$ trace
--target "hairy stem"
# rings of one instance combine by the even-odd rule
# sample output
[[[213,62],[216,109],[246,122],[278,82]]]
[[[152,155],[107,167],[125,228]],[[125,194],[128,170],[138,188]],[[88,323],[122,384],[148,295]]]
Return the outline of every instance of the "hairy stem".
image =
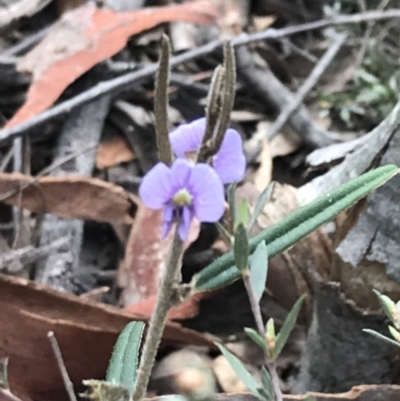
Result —
[[[263,320],[258,298],[251,282],[249,274],[244,274],[243,277],[244,284],[248,295],[252,311],[256,324],[258,332],[264,339],[266,334],[265,331],[265,326]],[[268,355],[265,355],[265,363],[268,370],[270,374],[274,391],[276,401],[283,401],[283,396],[280,387],[279,377],[277,373],[276,366],[276,361],[269,361]]]
[[[173,285],[177,283],[177,279],[181,266],[181,260],[183,252],[183,243],[178,234],[178,224],[175,232],[166,267],[163,274],[160,284],[160,289],[158,293],[155,309],[150,321],[139,366],[138,374],[132,399],[134,401],[140,401],[145,397],[149,379],[155,360],[156,356],[161,340],[166,321],[168,311],[172,305],[173,295],[175,289]]]

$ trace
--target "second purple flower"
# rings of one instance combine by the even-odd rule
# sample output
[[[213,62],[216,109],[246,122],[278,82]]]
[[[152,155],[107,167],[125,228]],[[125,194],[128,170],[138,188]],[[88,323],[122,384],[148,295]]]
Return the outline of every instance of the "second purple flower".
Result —
[[[241,135],[235,129],[227,129],[223,141],[219,150],[212,160],[212,166],[224,184],[240,181],[244,175],[246,167],[246,160],[243,151]],[[206,125],[206,118],[200,118],[188,124],[182,124],[169,134],[172,149],[175,155],[179,158],[185,158],[186,154],[199,151],[205,133]]]

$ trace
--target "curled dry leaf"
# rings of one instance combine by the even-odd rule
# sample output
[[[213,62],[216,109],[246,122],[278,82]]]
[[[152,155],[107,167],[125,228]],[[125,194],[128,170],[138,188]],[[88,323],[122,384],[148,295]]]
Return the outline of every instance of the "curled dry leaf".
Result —
[[[201,0],[178,5],[143,9],[131,12],[117,12],[107,9],[99,9],[92,5],[86,5],[66,12],[44,40],[20,60],[18,67],[19,71],[32,74],[33,82],[28,92],[26,102],[17,112],[5,127],[10,128],[42,112],[52,105],[66,88],[79,77],[98,63],[109,58],[122,49],[131,36],[153,28],[159,24],[174,21],[183,21],[196,24],[209,24],[214,22],[215,10],[208,1]]]
[[[126,247],[125,258],[119,269],[119,284],[123,289],[121,296],[122,304],[130,310],[141,314],[150,317],[154,308],[160,277],[165,266],[173,237],[172,231],[165,240],[161,240],[161,232],[163,211],[149,209],[137,198],[138,209]],[[171,310],[169,314],[169,319],[182,319],[192,317],[197,314],[197,301],[203,296],[197,295]],[[200,230],[200,223],[194,219],[183,249],[187,249],[197,238]]]
[[[11,390],[23,400],[39,399],[45,401],[60,399],[65,396],[65,390],[46,335],[48,331],[53,331],[60,345],[67,369],[75,386],[80,385],[83,379],[104,377],[113,346],[121,330],[130,320],[145,320],[141,317],[115,307],[88,301],[71,294],[61,293],[27,280],[0,275],[0,328],[0,358],[9,356],[9,378]],[[174,342],[214,347],[213,340],[209,337],[172,323],[167,323],[163,338],[165,342]]]
[[[30,176],[17,173],[0,173],[0,201],[10,205],[17,205],[34,212],[47,213],[64,218],[85,219],[116,224],[129,224],[133,222],[132,215],[134,208],[134,202],[123,188],[96,178],[80,176],[44,177],[36,179]],[[18,194],[22,191],[21,196]]]

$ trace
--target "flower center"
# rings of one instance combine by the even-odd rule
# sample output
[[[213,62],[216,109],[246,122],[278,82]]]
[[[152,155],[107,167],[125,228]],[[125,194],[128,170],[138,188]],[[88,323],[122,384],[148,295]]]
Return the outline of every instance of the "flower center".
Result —
[[[188,191],[187,189],[182,189],[178,191],[177,191],[173,197],[173,199],[172,199],[175,206],[180,207],[190,205],[192,201],[192,196]]]

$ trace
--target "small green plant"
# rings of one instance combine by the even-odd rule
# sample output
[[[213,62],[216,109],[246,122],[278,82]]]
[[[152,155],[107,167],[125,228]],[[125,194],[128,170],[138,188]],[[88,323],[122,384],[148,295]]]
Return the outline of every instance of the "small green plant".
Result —
[[[400,348],[400,301],[396,303],[391,300],[388,296],[382,294],[375,290],[374,291],[385,314],[389,318],[393,325],[388,326],[389,331],[393,339],[382,334],[376,331],[369,329],[363,329],[363,331],[368,333],[386,342],[396,346]]]
[[[105,381],[85,380],[91,391],[85,395],[95,401],[117,400],[122,401],[142,401],[145,396],[149,379],[165,325],[168,311],[177,301],[188,295],[225,286],[237,279],[243,279],[255,319],[257,330],[245,328],[247,335],[264,351],[266,365],[261,370],[261,383],[257,383],[239,360],[222,345],[218,346],[251,392],[263,401],[283,400],[276,368],[276,362],[295,324],[304,300],[304,296],[297,301],[277,335],[272,318],[265,325],[262,318],[259,303],[265,288],[268,269],[268,259],[285,250],[383,184],[399,172],[397,166],[389,165],[373,170],[351,181],[294,212],[284,219],[251,238],[251,230],[269,198],[273,187],[269,186],[260,196],[251,217],[248,212],[248,204],[244,201],[237,209],[234,198],[236,182],[242,179],[246,168],[241,138],[238,132],[228,128],[229,118],[233,105],[235,82],[235,59],[232,44],[226,43],[224,50],[224,63],[216,69],[211,84],[205,118],[181,126],[169,134],[167,128],[167,97],[170,47],[168,39],[164,37],[159,70],[156,80],[155,108],[156,112],[156,130],[160,161],[144,177],[138,192],[143,202],[148,208],[165,210],[162,231],[163,238],[175,227],[173,240],[160,285],[154,312],[148,325],[141,354],[138,358],[144,324],[140,322],[130,322],[118,338],[110,362]],[[232,245],[232,250],[217,259],[196,276],[188,286],[182,284],[180,271],[184,245],[193,216],[201,221],[215,223],[220,227],[224,236]],[[184,399],[192,401],[209,400],[215,390],[211,380],[204,380],[205,386],[190,387],[183,381],[181,386]],[[227,190],[232,223],[229,228],[224,227],[218,223],[224,212],[224,184],[232,184]],[[207,372],[198,371],[194,373],[207,376]]]
[[[379,123],[387,116],[399,99],[400,87],[400,73],[398,68],[386,62],[384,58],[375,52],[370,50],[360,69],[356,72],[354,80],[348,86],[347,90],[326,95],[321,92],[319,93],[320,105],[320,116],[338,116],[345,124],[349,128],[358,128],[360,120],[364,122],[367,128],[374,126]]]

